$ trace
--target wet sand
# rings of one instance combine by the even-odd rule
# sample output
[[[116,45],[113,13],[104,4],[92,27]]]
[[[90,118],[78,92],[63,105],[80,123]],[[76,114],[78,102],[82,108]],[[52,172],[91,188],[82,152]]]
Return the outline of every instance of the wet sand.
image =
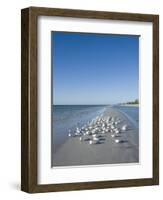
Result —
[[[139,107],[139,104],[121,104],[123,105],[118,105],[120,106],[133,107]]]
[[[90,165],[109,164],[132,163],[139,163],[139,136],[138,129],[126,115],[114,108],[108,107],[102,116],[109,116],[119,118],[121,122],[118,126],[120,129],[124,124],[128,124],[128,129],[125,131],[119,134],[120,136],[113,138],[111,137],[111,133],[107,133],[103,141],[99,144],[89,144],[89,141],[80,141],[78,137],[70,137],[56,152],[53,156],[52,160],[53,160],[52,167],[67,166],[71,166]],[[114,139],[118,139],[122,142],[116,143]]]

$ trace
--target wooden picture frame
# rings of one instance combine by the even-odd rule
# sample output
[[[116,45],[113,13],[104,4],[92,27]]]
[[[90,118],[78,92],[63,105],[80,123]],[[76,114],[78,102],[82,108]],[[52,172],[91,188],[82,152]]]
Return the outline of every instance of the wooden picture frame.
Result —
[[[143,14],[139,14],[108,12],[80,10],[75,10],[52,8],[29,7],[29,8],[22,9],[21,14],[21,190],[29,193],[46,192],[65,191],[72,190],[95,189],[136,186],[159,185],[159,15]],[[37,169],[38,165],[37,160],[37,140],[38,136],[37,129],[37,119],[38,115],[37,104],[37,87],[38,89],[37,80],[37,20],[39,16],[56,16],[80,18],[90,19],[119,20],[129,21],[148,22],[152,22],[153,26],[153,177],[151,178],[106,181],[88,182],[83,182],[39,185],[37,182],[38,173]]]

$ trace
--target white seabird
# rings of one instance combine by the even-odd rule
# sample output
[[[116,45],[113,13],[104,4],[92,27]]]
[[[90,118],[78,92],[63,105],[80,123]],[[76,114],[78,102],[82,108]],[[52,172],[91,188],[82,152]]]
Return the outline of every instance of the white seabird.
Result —
[[[126,131],[127,129],[127,125],[125,125],[127,124],[123,125],[121,129],[122,131]]]
[[[96,144],[100,141],[98,140],[91,140],[90,139],[89,144]]]
[[[69,132],[68,135],[70,138],[72,136],[71,131],[72,130],[67,131]]]
[[[120,143],[120,140],[119,139],[115,139],[115,143]]]

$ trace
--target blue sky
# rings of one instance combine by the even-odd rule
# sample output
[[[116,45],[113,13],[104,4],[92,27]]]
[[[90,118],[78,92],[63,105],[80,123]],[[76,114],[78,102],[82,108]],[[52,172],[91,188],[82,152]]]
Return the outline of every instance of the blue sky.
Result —
[[[138,96],[139,52],[139,36],[100,34],[56,32],[52,32],[52,61],[53,75],[52,79],[53,101],[54,105],[73,105],[80,104],[78,105],[87,104],[112,104],[135,100]]]

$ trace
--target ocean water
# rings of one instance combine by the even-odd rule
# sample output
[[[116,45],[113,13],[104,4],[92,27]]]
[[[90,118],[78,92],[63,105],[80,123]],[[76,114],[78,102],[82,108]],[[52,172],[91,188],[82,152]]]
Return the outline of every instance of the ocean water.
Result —
[[[135,126],[137,129],[139,126],[139,107],[129,106],[115,106],[116,110],[117,109],[128,117],[128,118]]]
[[[68,138],[68,131],[70,128],[73,132],[75,130],[77,126],[80,127],[97,116],[101,114],[106,110],[107,106],[95,105],[56,105],[58,106],[53,106],[52,127],[52,152],[55,153],[59,148]],[[139,120],[139,109],[138,107],[118,106],[114,106],[114,108],[118,110],[127,116],[130,121],[134,124],[136,128],[138,128]]]

